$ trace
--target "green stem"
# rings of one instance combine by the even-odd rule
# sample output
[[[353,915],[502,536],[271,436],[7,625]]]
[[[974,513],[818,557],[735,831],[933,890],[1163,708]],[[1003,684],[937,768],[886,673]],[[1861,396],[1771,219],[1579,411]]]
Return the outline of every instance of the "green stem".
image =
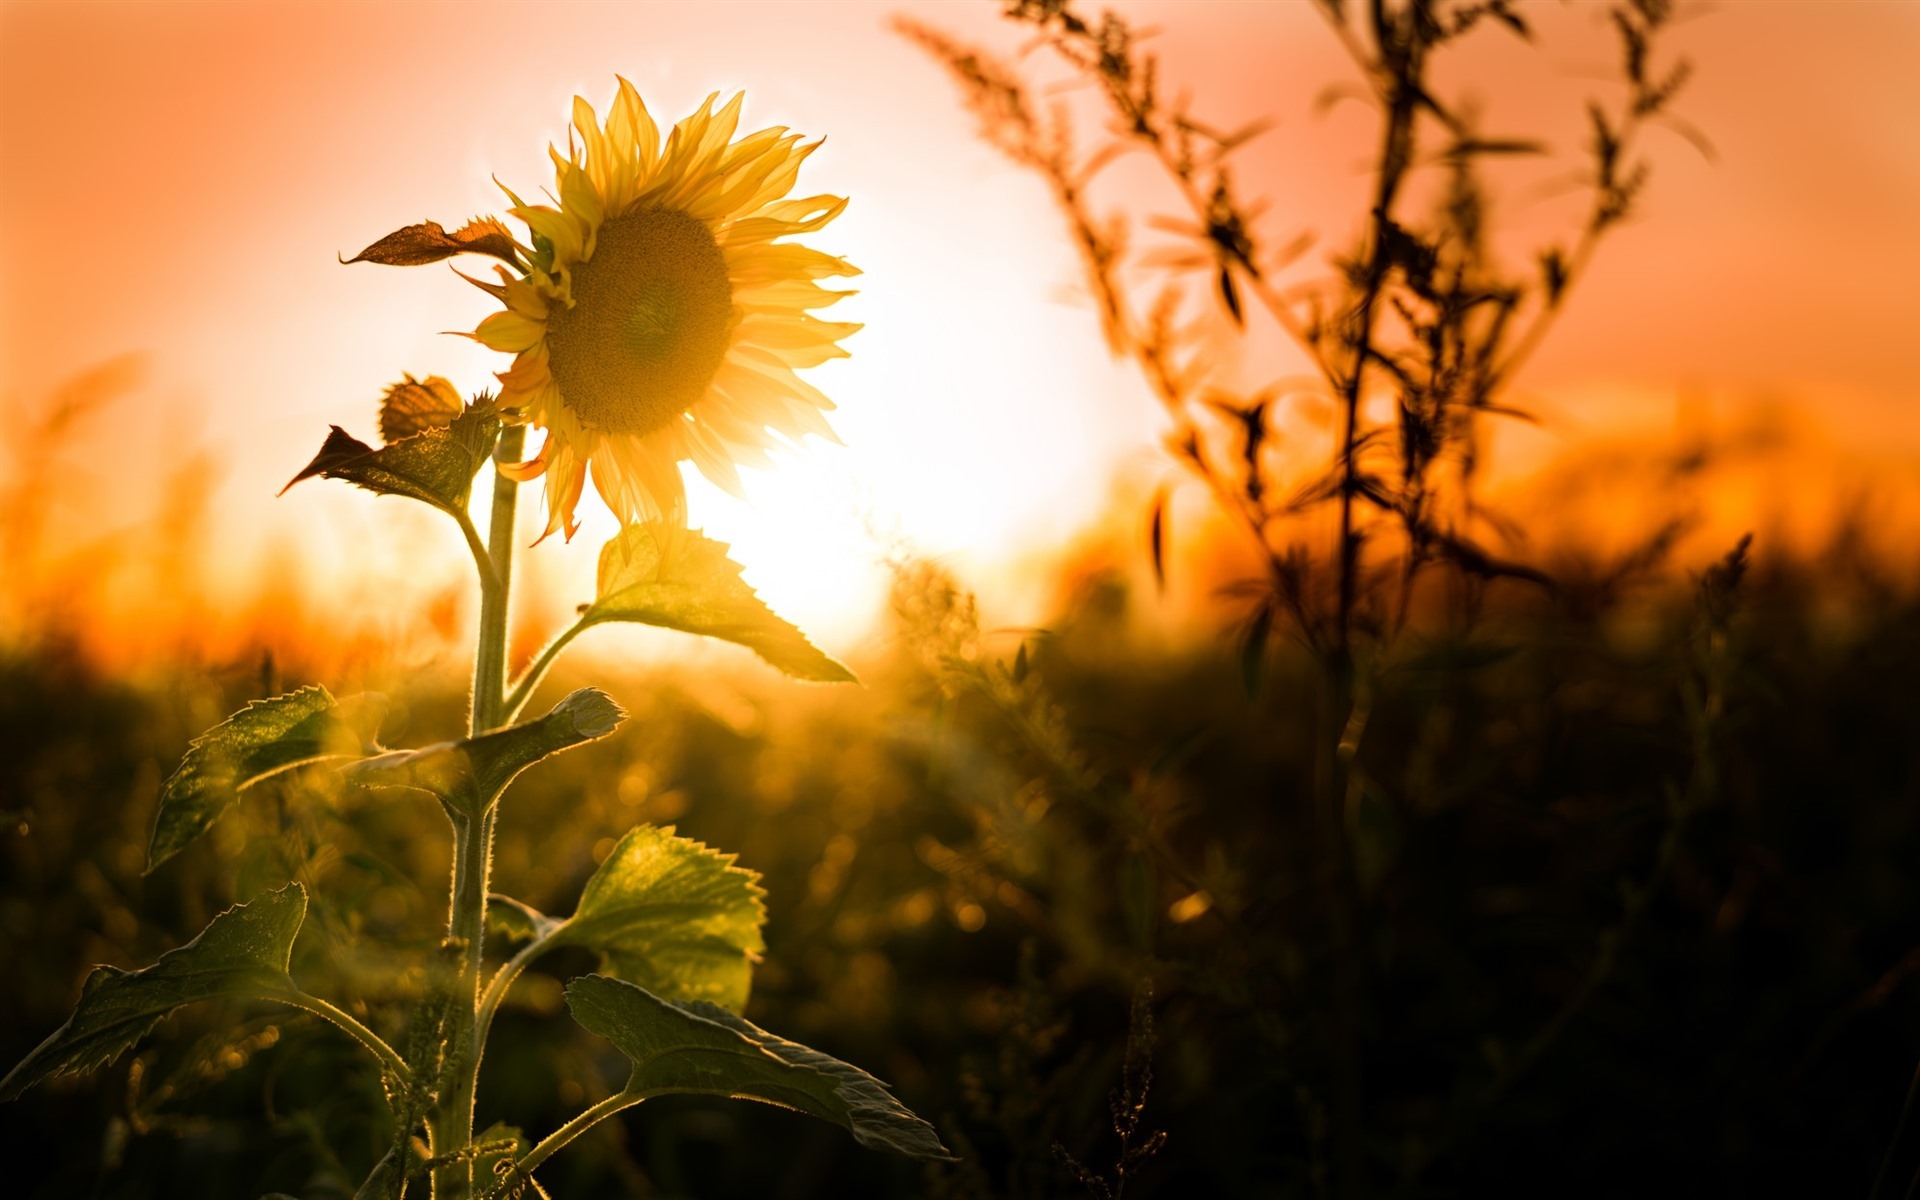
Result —
[[[558,636],[545,648],[511,689],[502,706],[501,724],[509,724],[514,721],[560,653],[578,636],[597,622],[583,618]]]
[[[450,1048],[449,1086],[442,1097],[433,1153],[440,1158],[455,1154],[472,1141],[474,1095],[478,1064],[476,1026],[478,982],[483,948],[487,882],[491,855],[492,821],[479,814],[465,814],[456,822],[457,836],[449,934],[450,943],[460,947],[460,973],[454,1002],[456,1006]],[[470,1185],[470,1160],[463,1159],[449,1163],[436,1174],[443,1180],[436,1194],[442,1199],[467,1196]]]
[[[324,1018],[350,1035],[378,1058],[386,1069],[402,1080],[408,1078],[409,1070],[401,1056],[382,1039],[350,1014],[319,997],[295,989],[271,995],[271,999]]]
[[[517,482],[496,472],[488,545],[488,560],[493,568],[491,581],[482,571],[482,604],[476,652],[470,734],[475,737],[499,727],[506,671],[508,609],[517,509]],[[502,430],[495,452],[495,462],[518,461],[524,445],[524,426],[509,426]]]
[[[520,1175],[528,1175],[548,1158],[601,1120],[647,1099],[652,1092],[629,1092],[623,1090],[583,1111],[537,1145],[514,1165]]]
[[[478,571],[483,592],[499,588],[500,584],[491,556],[467,513],[456,509],[453,513],[460,527]]]
[[[523,948],[510,960],[499,968],[482,995],[477,1009],[475,1054],[477,1059],[483,1056],[491,1022],[511,985],[530,963],[551,948],[554,938],[565,925],[564,921],[546,936],[538,937]]]
[[[474,1097],[479,1066],[478,1002],[494,824],[491,797],[477,810],[455,816],[456,840],[449,912],[448,942],[460,950],[460,975],[456,990],[456,1011],[448,1049],[448,1086],[429,1122],[435,1157],[450,1160],[434,1171],[435,1200],[465,1200],[472,1195],[472,1158],[461,1154],[472,1142]],[[481,608],[474,667],[471,733],[474,737],[492,731],[502,723],[512,565],[516,537],[517,483],[496,470],[487,551],[490,571],[481,570]],[[524,444],[524,426],[503,428],[494,453],[495,463],[519,460]]]

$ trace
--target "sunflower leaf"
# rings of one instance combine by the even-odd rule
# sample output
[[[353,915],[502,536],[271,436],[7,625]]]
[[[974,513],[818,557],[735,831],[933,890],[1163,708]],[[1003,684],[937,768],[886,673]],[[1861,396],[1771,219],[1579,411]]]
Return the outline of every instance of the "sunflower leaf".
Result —
[[[473,810],[475,790],[471,766],[460,749],[461,744],[449,741],[414,749],[390,751],[347,764],[341,773],[348,782],[365,787],[400,787],[426,792],[440,798],[458,811],[464,812]]]
[[[510,942],[527,942],[546,937],[562,924],[561,920],[546,915],[522,901],[501,893],[489,893],[487,913],[488,932]]]
[[[899,1103],[877,1078],[844,1062],[769,1033],[716,1005],[698,1002],[675,1005],[637,986],[604,976],[590,975],[573,980],[565,994],[575,1022],[613,1043],[634,1065],[624,1093],[630,1096],[687,1093],[754,1099],[810,1114],[846,1127],[862,1145],[925,1159],[952,1160],[933,1128]]]
[[[538,761],[566,749],[610,735],[627,715],[605,692],[590,687],[574,691],[560,701],[546,716],[460,743],[472,765],[476,783],[484,797],[498,795],[515,776]]]
[[[458,392],[450,381],[441,376],[430,376],[423,380],[417,380],[407,373],[402,382],[389,386],[382,400],[379,420],[382,441],[390,445],[431,428],[441,428],[451,425],[466,409]]]
[[[335,425],[313,460],[281,490],[314,476],[343,480],[379,494],[401,495],[428,503],[458,517],[464,515],[474,476],[490,454],[500,424],[497,415],[486,406],[465,409],[447,423],[429,426],[380,448],[368,446]]]
[[[450,235],[438,222],[429,221],[403,227],[381,238],[344,263],[366,262],[405,266],[428,265],[462,253],[476,253],[490,255],[516,267],[522,266],[517,246],[509,230],[497,217],[477,217]]]
[[[299,766],[330,759],[356,759],[379,750],[373,741],[386,712],[386,698],[372,692],[337,702],[323,687],[310,686],[289,694],[252,703],[194,740],[179,767],[162,786],[147,870],[152,871],[200,835],[239,798],[241,792],[267,778]]]
[[[191,942],[164,955],[150,967],[130,972],[107,966],[97,967],[87,978],[73,1016],[0,1080],[0,1101],[13,1100],[36,1083],[55,1076],[88,1072],[108,1063],[136,1044],[163,1017],[188,1003],[221,997],[270,998],[296,991],[288,972],[291,947],[306,913],[306,894],[300,884],[292,883],[221,913]]]
[[[600,557],[596,599],[581,616],[582,626],[607,622],[636,622],[712,637],[744,645],[789,676],[820,682],[851,682],[855,678],[847,668],[815,647],[799,629],[777,616],[741,577],[742,567],[727,556],[727,545],[661,521],[627,526],[603,547]]]
[[[626,715],[603,691],[585,687],[565,697],[545,716],[471,739],[438,743],[414,750],[390,752],[356,762],[344,772],[351,781],[364,785],[405,787],[430,792],[462,811],[476,811],[491,803],[522,770],[552,754],[611,734]]]
[[[552,937],[552,945],[576,945],[599,953],[606,972],[673,1001],[708,1001],[736,1011],[745,1007],[753,964],[766,949],[761,930],[766,915],[757,873],[735,866],[736,857],[674,834],[674,829],[642,825],[626,833],[586,885],[576,912]]]

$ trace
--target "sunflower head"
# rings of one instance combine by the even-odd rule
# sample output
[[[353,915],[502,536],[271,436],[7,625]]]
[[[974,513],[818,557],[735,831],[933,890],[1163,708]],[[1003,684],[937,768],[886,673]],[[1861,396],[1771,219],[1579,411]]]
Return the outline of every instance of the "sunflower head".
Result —
[[[850,293],[820,287],[819,280],[858,274],[846,261],[785,238],[816,231],[844,210],[846,199],[830,196],[788,199],[801,163],[816,147],[779,126],[735,139],[741,95],[716,109],[717,95],[673,128],[664,141],[634,87],[624,79],[604,126],[585,100],[576,98],[568,153],[553,149],[559,206],[527,205],[511,193],[512,213],[531,230],[532,254],[524,274],[500,268],[500,284],[481,284],[505,306],[481,322],[474,335],[483,345],[515,355],[498,403],[548,433],[538,456],[507,471],[519,478],[547,477],[548,532],[576,529],[575,509],[588,478],[621,521],[684,520],[685,504],[678,463],[690,459],[713,483],[739,494],[736,464],[767,465],[766,448],[811,433],[834,438],[822,414],[834,405],[795,372],[845,354],[838,342],[860,327],[811,315]]]

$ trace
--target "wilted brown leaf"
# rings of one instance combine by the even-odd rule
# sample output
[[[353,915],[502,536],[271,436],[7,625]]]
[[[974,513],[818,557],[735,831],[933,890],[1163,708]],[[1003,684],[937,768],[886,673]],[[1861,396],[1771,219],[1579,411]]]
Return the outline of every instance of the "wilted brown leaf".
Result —
[[[462,412],[465,406],[451,381],[439,376],[430,376],[423,380],[417,380],[407,373],[402,381],[389,387],[382,400],[379,416],[380,434],[385,443],[391,444],[430,428],[449,426]]]
[[[425,265],[464,253],[488,254],[517,267],[521,265],[516,244],[506,226],[495,217],[477,217],[450,235],[439,223],[430,221],[404,227],[378,240],[344,263],[363,261],[402,266]]]

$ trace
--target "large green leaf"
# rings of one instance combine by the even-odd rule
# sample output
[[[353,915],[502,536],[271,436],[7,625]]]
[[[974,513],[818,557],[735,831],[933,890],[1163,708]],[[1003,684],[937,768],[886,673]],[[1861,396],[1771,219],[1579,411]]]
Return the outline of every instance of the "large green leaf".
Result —
[[[634,1064],[624,1093],[635,1098],[661,1094],[696,1093],[759,1100],[814,1115],[846,1127],[862,1145],[926,1159],[951,1159],[932,1127],[901,1105],[878,1079],[846,1063],[771,1034],[714,1004],[671,1004],[635,985],[591,974],[572,981],[565,994],[573,1017],[586,1029],[614,1043]]]
[[[382,447],[371,447],[334,426],[314,459],[281,490],[315,476],[343,480],[377,493],[403,496],[429,503],[456,516],[464,516],[474,476],[492,452],[501,422],[489,405],[469,408],[445,424],[426,424],[417,432]]]
[[[775,667],[798,678],[823,682],[849,682],[855,678],[844,666],[818,649],[795,627],[774,614],[741,577],[742,567],[727,557],[727,545],[667,523],[655,522],[627,526],[603,547],[599,563],[597,597],[582,615],[582,625],[610,622],[636,622],[708,636],[746,646]]]
[[[79,1003],[70,1019],[0,1080],[0,1100],[13,1100],[33,1084],[57,1075],[85,1073],[106,1064],[137,1043],[161,1018],[185,1004],[221,997],[272,998],[297,991],[288,973],[291,948],[306,911],[306,893],[296,882],[221,913],[190,943],[167,953],[147,969],[130,972],[107,966],[97,967],[85,982]]]
[[[180,766],[163,785],[149,855],[149,872],[190,843],[236,802],[242,791],[280,772],[321,760],[358,758],[378,750],[372,743],[387,710],[384,697],[371,693],[337,702],[323,687],[311,686],[272,699],[256,701],[194,740]]]
[[[440,743],[414,750],[390,752],[354,763],[344,772],[350,780],[361,784],[408,787],[430,792],[467,811],[490,804],[521,771],[549,755],[612,734],[626,714],[606,693],[594,688],[584,688],[567,695],[545,716],[471,739]]]
[[[735,866],[735,857],[674,834],[673,827],[640,826],[623,837],[585,886],[576,913],[551,936],[552,945],[577,945],[600,953],[605,971],[674,1001],[708,1001],[737,1011],[745,1006],[753,967],[766,947],[760,930],[766,915],[757,873]]]

